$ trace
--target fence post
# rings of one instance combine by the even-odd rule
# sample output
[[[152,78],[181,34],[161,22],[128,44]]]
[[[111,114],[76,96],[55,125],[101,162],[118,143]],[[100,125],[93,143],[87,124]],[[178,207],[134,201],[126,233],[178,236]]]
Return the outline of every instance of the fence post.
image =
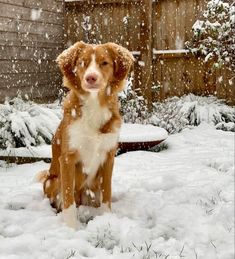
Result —
[[[142,73],[141,80],[141,87],[143,91],[143,95],[148,102],[148,106],[150,110],[151,109],[152,99],[152,78],[153,80],[152,71],[152,60],[153,56],[152,49],[152,36],[153,38],[152,31],[152,0],[141,0],[141,13],[140,40],[141,44],[140,48],[141,54],[141,60],[139,64],[139,66],[141,66]]]

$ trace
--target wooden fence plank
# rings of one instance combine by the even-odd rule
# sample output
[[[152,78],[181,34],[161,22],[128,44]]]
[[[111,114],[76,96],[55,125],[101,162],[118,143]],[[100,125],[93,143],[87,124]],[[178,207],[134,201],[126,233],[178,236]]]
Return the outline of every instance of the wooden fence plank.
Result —
[[[186,22],[186,15],[187,11],[186,10],[186,6],[185,1],[177,1],[176,4],[176,18],[175,16],[176,22],[175,26],[176,31],[175,40],[176,49],[184,49],[185,38]]]
[[[64,32],[63,21],[64,5],[63,1],[53,0],[49,1],[43,0],[0,0],[0,90],[0,101],[2,102],[7,96],[11,97],[16,96],[20,90],[24,96],[26,93],[31,99],[38,100],[43,98],[48,100],[53,98],[57,98],[58,92],[58,88],[61,87],[61,74],[54,60],[64,47]],[[33,12],[38,11],[38,17],[34,17]]]
[[[34,9],[28,7],[22,6],[17,6],[9,4],[1,3],[1,17],[18,19],[22,20],[31,21],[31,22],[35,20],[40,22],[44,22],[47,21],[48,23],[57,24],[61,24],[62,20],[63,22],[63,17],[56,12],[51,12],[44,10],[41,9],[37,7]],[[32,10],[37,10],[39,11],[37,19],[33,17],[32,12]]]
[[[52,0],[48,1],[30,0],[0,0],[0,3],[10,4],[14,6],[20,6],[32,8],[40,8],[47,11],[59,13],[63,13],[63,6],[62,1]]]
[[[234,73],[227,68],[223,68],[217,71],[216,78],[216,88],[217,96],[219,96],[219,98],[224,99],[230,104],[233,105],[235,105],[235,82]]]
[[[59,89],[61,88],[61,79],[59,79],[57,83],[55,79],[52,79],[55,81],[51,81],[50,84],[45,85],[45,82],[41,85],[37,85],[37,87],[27,86],[25,86],[21,84],[20,87],[14,88],[16,87],[5,88],[1,89],[0,102],[4,102],[7,96],[8,97],[12,97],[17,96],[19,92],[23,98],[28,98],[36,102],[43,102],[41,103],[51,102],[55,100],[58,96]]]
[[[45,73],[49,71],[52,72],[59,72],[58,66],[57,65],[55,61],[46,60],[42,60],[41,62],[34,61],[20,60],[0,60],[0,72],[1,76],[4,76],[4,74],[17,73],[38,73],[43,72]]]
[[[15,45],[19,45],[19,44],[23,46],[24,44],[26,45],[28,44],[34,46],[35,43],[41,44],[42,48],[43,46],[47,47],[50,45],[55,46],[59,44],[62,48],[61,42],[63,39],[63,33],[51,35],[44,33],[46,34],[28,33],[21,33],[13,31],[0,31],[0,37],[1,45],[10,45],[8,46]],[[18,42],[18,44],[14,44],[14,42]],[[45,45],[44,45],[40,43],[45,43]]]
[[[52,34],[61,34],[62,27],[61,23],[60,25],[48,23],[45,26],[45,23],[28,21],[21,21],[10,18],[1,17],[0,22],[1,27],[1,31],[13,32],[24,33],[35,33],[40,35],[44,35],[46,37],[50,37],[54,35]]]
[[[143,67],[142,68],[142,74],[141,87],[143,92],[143,96],[147,99],[149,104],[153,103],[152,102],[152,89],[151,91],[152,83],[152,47],[153,49],[152,42],[152,1],[144,0],[142,0],[141,5],[142,10],[141,11],[141,22],[140,35],[141,49],[140,47],[141,55],[141,63],[138,64]]]
[[[0,56],[2,60],[10,60],[8,59],[14,60],[18,59],[19,60],[37,60],[35,61],[42,60],[53,60],[56,58],[59,49],[54,48],[50,49],[48,49],[40,48],[36,49],[32,47],[28,47],[12,46],[2,46],[0,49]]]
[[[142,1],[140,0],[104,0],[100,1],[94,0],[76,0],[78,1],[65,0],[67,6],[71,6],[75,7],[73,6],[89,3],[91,5],[102,5],[102,6],[106,4],[119,4],[123,5],[131,3],[136,4],[134,3],[139,3]]]
[[[59,92],[59,88],[61,88],[61,78],[59,74],[55,72],[51,72],[53,73],[50,73],[50,83],[48,80],[48,73],[29,73],[19,74],[21,73],[15,74],[7,74],[1,75],[1,81],[2,85],[1,89],[1,93],[9,91],[9,94],[13,94],[13,96],[16,96],[20,91],[24,94],[30,95],[33,96],[35,92],[43,94],[42,93],[46,93],[51,96],[57,97]],[[0,100],[3,101],[5,98],[5,96],[1,94]],[[40,96],[43,97],[43,95]],[[5,95],[8,96],[10,95]]]

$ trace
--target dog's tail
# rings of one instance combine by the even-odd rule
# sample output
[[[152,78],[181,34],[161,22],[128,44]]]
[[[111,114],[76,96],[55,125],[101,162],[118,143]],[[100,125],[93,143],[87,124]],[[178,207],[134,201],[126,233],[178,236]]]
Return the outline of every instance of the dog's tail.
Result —
[[[41,171],[38,173],[37,174],[35,177],[35,182],[37,182],[44,183],[48,177],[49,173],[49,171],[47,170],[43,170],[45,171]]]

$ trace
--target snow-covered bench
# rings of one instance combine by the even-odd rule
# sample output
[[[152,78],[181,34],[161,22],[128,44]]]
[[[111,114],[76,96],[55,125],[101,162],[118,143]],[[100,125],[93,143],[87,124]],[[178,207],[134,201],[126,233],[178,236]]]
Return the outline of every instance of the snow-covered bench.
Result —
[[[119,141],[119,150],[121,153],[129,151],[140,150],[147,150],[152,147],[157,145],[167,138],[168,134],[166,130],[152,125],[132,124],[123,124],[121,129]],[[51,151],[51,145],[42,145],[34,147],[32,146],[29,147],[13,148],[5,150],[0,150],[0,160],[6,160],[10,162],[23,163],[43,160],[49,162],[52,156]]]

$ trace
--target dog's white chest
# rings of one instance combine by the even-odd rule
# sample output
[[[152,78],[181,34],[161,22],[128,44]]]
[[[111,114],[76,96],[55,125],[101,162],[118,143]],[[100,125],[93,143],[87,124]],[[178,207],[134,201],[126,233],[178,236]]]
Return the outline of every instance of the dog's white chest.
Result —
[[[83,165],[83,172],[92,177],[96,175],[97,171],[101,164],[103,164],[106,158],[107,152],[116,146],[118,139],[119,132],[112,133],[102,134],[99,130],[111,117],[111,112],[105,107],[101,107],[97,98],[93,98],[88,100],[82,108],[82,116],[72,124],[69,128],[69,145],[70,149],[74,149],[78,150],[79,154],[79,158]]]

